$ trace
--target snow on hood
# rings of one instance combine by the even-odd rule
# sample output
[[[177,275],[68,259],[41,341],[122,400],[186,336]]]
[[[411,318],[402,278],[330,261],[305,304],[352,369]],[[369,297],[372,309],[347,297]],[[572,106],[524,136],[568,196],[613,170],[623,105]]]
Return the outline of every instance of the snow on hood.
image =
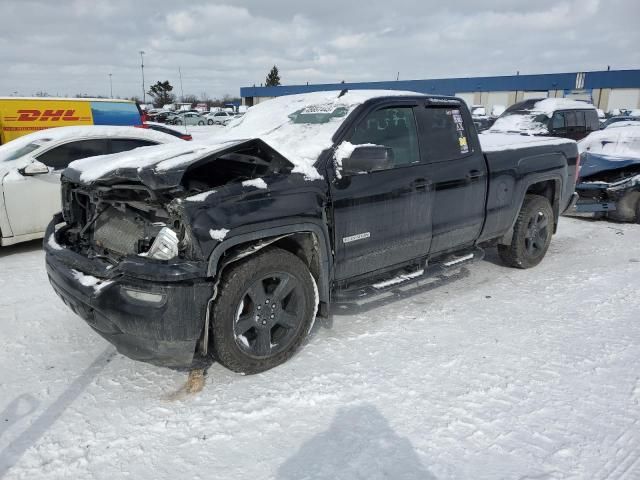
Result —
[[[625,159],[631,158],[640,159],[640,126],[625,126],[617,128],[600,130],[593,132],[577,143],[581,153],[601,154]]]
[[[302,173],[309,179],[321,178],[320,174],[313,166],[322,151],[333,146],[332,137],[349,114],[358,106],[370,99],[389,96],[424,96],[415,92],[383,90],[351,90],[339,98],[340,91],[328,91],[278,97],[261,103],[252,107],[241,117],[233,121],[217,135],[212,140],[247,138],[260,138],[294,164],[294,172]],[[318,121],[313,114],[325,114],[325,121]],[[309,121],[305,121],[305,116],[309,116]]]
[[[488,131],[478,135],[483,152],[492,152],[510,150],[514,150],[520,148],[549,145],[575,144],[574,140],[564,138],[546,137],[531,136],[514,133],[499,133]]]
[[[85,183],[95,181],[109,174],[115,174],[118,170],[131,169],[138,171],[153,167],[156,172],[164,172],[174,168],[189,164],[196,160],[229,147],[236,143],[241,143],[241,141],[228,141],[215,144],[201,144],[179,140],[180,141],[167,145],[149,146],[115,154],[90,157],[70,163],[69,170],[79,173],[79,180]]]

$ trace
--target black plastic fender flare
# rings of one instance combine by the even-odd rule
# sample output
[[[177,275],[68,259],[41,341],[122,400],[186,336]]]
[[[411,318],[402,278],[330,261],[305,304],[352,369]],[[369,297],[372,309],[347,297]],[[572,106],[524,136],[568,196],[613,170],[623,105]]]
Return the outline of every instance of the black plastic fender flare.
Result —
[[[225,252],[231,248],[241,244],[248,244],[263,240],[301,233],[310,233],[314,235],[318,244],[318,252],[320,259],[320,268],[318,282],[319,301],[330,304],[330,286],[332,270],[331,253],[331,246],[328,233],[325,228],[313,223],[296,223],[276,227],[272,227],[248,233],[232,236],[224,240],[215,247],[209,258],[207,272],[207,277],[215,277],[218,273],[218,269],[221,259]]]

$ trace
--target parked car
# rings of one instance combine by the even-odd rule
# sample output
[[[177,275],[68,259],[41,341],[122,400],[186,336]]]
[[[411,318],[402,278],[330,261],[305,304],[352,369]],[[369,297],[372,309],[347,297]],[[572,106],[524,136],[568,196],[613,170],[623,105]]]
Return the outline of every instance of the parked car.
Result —
[[[532,99],[517,103],[506,109],[490,128],[490,132],[502,132],[525,133],[531,135],[560,137],[578,140],[592,132],[600,129],[597,111],[593,105],[584,102],[561,98],[549,98],[547,99]]]
[[[611,117],[605,121],[602,125],[602,129],[605,129],[609,127],[614,124],[622,122],[631,122],[640,121],[640,116],[622,115],[618,116]]]
[[[360,90],[284,96],[258,104],[207,144],[154,147],[136,152],[74,162],[63,172],[63,211],[50,224],[45,242],[47,270],[53,289],[100,334],[131,358],[164,366],[189,367],[212,353],[217,361],[236,372],[257,373],[289,360],[311,330],[316,314],[327,315],[332,298],[360,294],[364,288],[380,291],[482,258],[482,248],[497,245],[500,257],[510,267],[531,268],[544,258],[561,213],[570,206],[574,193],[578,154],[575,141],[505,134],[477,135],[464,100],[451,97],[427,96],[410,92]]]
[[[42,237],[48,224],[55,213],[60,212],[60,173],[72,161],[87,157],[127,151],[139,147],[179,141],[176,138],[162,133],[131,127],[97,126],[78,126],[76,127],[62,127],[38,131],[12,141],[0,147],[0,246],[5,246]]]
[[[218,124],[219,125],[225,125],[235,118],[235,114],[225,111],[218,111],[211,114],[207,115],[207,123],[210,125]]]
[[[171,120],[171,124],[176,125],[199,125],[201,126],[206,124],[205,118],[198,113],[194,112],[187,112],[177,116]]]
[[[172,135],[183,140],[190,141],[193,139],[192,135],[178,130],[167,127],[161,124],[151,122],[147,122],[143,124],[136,127],[140,128],[144,128],[149,129],[167,134]]]
[[[0,145],[7,143],[22,136],[47,128],[82,125],[101,125],[134,126],[142,123],[144,114],[136,103],[132,101],[115,99],[65,98],[44,97],[0,97]]]
[[[610,128],[593,133],[578,143],[581,155],[580,177],[576,190],[580,196],[575,208],[577,213],[591,213],[600,218],[609,218],[616,221],[633,222],[640,223],[640,126],[626,126],[628,127]]]

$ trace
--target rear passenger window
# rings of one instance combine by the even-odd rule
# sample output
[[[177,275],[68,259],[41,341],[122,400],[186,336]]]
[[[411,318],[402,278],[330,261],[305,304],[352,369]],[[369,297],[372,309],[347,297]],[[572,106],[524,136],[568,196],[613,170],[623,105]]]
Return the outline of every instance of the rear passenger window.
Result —
[[[140,147],[156,145],[156,143],[149,141],[144,140],[128,139],[111,139],[111,153],[118,153],[128,151]]]
[[[354,130],[350,142],[355,145],[370,144],[388,147],[393,150],[393,166],[401,166],[419,162],[420,158],[416,125],[413,111],[413,107],[395,107],[378,110],[368,115]]]
[[[570,111],[566,112],[565,111],[566,124],[567,128],[574,130],[576,126],[577,128],[577,118],[575,112]]]
[[[425,111],[425,125],[422,126],[422,133],[424,141],[424,155],[427,161],[434,162],[453,159],[462,157],[468,154],[470,150],[468,139],[468,132],[462,118],[460,109],[447,107],[428,107]]]
[[[108,145],[106,139],[92,139],[72,142],[53,148],[37,157],[37,160],[56,170],[60,170],[66,168],[70,162],[87,157],[108,154]]]
[[[557,130],[561,130],[565,129],[565,117],[564,113],[561,112],[557,112],[553,114],[552,121],[552,128],[555,132]]]

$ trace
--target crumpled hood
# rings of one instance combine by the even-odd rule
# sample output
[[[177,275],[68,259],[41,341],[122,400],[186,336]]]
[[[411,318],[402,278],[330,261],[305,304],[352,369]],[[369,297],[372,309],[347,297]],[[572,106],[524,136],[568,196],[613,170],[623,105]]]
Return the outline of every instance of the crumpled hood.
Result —
[[[183,175],[189,167],[214,154],[223,154],[245,144],[262,140],[236,140],[226,141],[214,144],[201,144],[186,142],[145,147],[139,148],[126,152],[115,154],[91,157],[73,162],[63,171],[63,177],[76,184],[91,185],[96,183],[109,185],[122,182],[139,182],[153,190],[174,187],[180,184]]]
[[[581,154],[580,179],[583,180],[587,178],[600,173],[625,168],[634,165],[640,165],[640,158],[626,157],[589,153],[588,151]]]

